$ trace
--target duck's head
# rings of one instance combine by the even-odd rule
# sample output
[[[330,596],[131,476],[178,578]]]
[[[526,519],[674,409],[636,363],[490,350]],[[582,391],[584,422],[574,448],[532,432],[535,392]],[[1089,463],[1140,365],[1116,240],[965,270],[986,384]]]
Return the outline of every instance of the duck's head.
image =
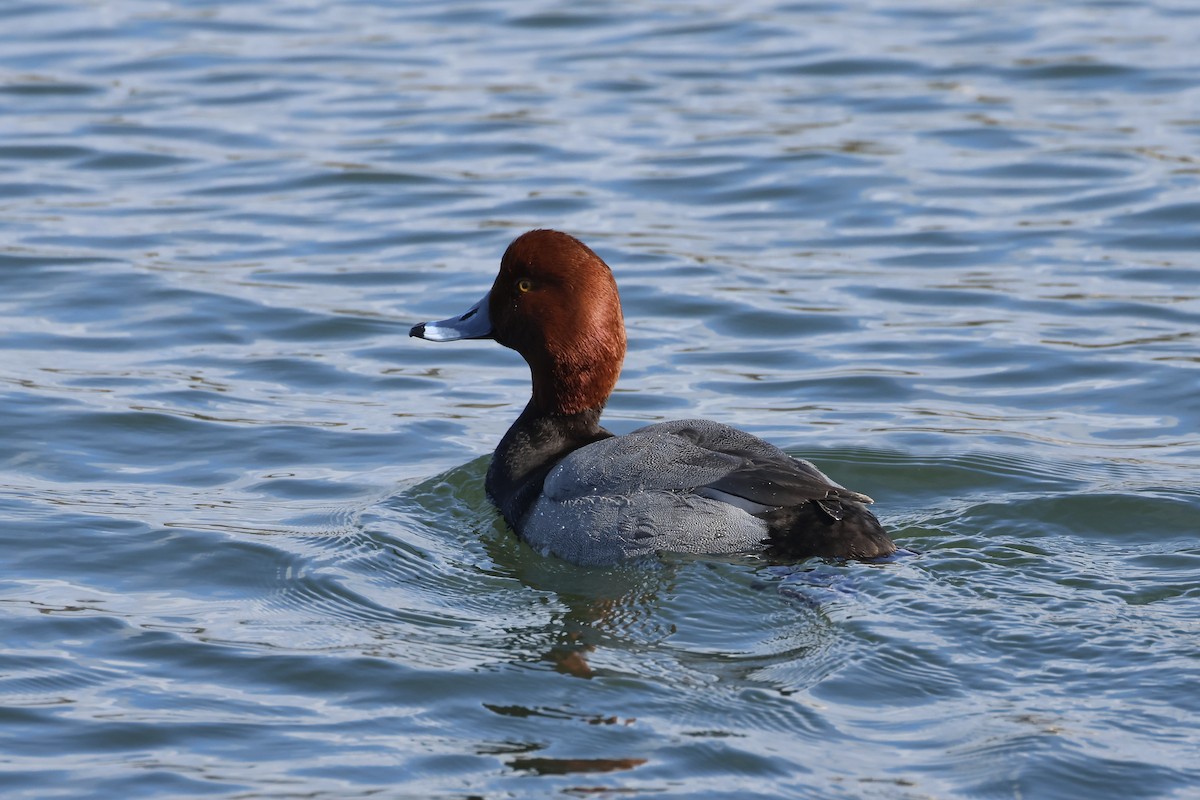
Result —
[[[503,254],[500,270],[490,291],[464,314],[443,321],[420,323],[411,329],[410,336],[436,341],[491,338],[521,354],[529,365],[533,381],[532,410],[544,414],[574,414],[603,407],[619,376],[626,348],[625,330],[618,292],[611,270],[591,249],[570,235],[552,230],[532,230],[516,238]]]

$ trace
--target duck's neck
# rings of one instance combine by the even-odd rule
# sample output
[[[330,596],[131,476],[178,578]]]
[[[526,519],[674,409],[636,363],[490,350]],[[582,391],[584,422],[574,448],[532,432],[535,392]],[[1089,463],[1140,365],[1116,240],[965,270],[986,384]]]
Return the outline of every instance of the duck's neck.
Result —
[[[535,396],[503,437],[496,449],[486,477],[486,491],[514,530],[541,491],[546,474],[565,456],[584,445],[613,435],[598,424],[602,407],[588,409],[575,413],[547,413],[537,404]]]
[[[569,358],[557,357],[549,353],[543,354],[529,361],[531,371],[532,397],[521,418],[535,412],[543,416],[577,417],[593,412],[597,417],[614,388],[620,372],[623,350],[612,354],[600,350],[586,352]]]

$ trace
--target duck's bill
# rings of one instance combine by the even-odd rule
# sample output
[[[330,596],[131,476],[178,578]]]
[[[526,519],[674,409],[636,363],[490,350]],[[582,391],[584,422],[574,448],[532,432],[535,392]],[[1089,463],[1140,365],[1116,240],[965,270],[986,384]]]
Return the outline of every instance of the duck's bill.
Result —
[[[444,320],[420,323],[410,330],[410,336],[438,342],[466,339],[492,338],[493,332],[488,309],[490,296],[490,292],[462,315]]]

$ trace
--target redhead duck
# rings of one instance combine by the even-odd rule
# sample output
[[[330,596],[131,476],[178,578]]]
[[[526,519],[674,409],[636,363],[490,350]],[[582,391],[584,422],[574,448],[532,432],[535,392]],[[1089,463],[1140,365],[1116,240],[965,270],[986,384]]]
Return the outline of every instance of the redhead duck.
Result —
[[[486,477],[486,491],[514,532],[536,549],[581,565],[600,566],[663,551],[713,555],[758,552],[791,558],[814,556],[868,559],[891,555],[897,548],[865,505],[872,499],[838,485],[811,464],[745,432],[714,421],[690,419],[650,425],[618,437],[601,427],[600,414],[616,383],[626,350],[626,336],[617,287],[610,268],[587,245],[562,232],[536,229],[517,237],[505,251],[492,290],[461,316],[414,325],[409,335],[437,342],[464,339],[492,339],[524,356],[532,375],[532,398],[497,446]]]

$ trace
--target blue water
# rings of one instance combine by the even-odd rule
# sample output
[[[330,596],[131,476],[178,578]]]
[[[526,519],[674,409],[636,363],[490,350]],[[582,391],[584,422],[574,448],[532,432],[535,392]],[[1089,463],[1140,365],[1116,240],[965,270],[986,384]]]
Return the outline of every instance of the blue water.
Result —
[[[0,3],[0,636],[0,793],[6,798],[257,797],[1126,798],[1200,798],[1200,6],[1186,2],[594,3],[184,2]],[[673,417],[709,416],[760,434],[876,499],[876,511],[910,555],[882,565],[665,557],[658,566],[588,571],[540,556],[516,541],[482,494],[488,455],[529,394],[520,358],[486,341],[438,345],[405,337],[411,323],[461,312],[487,289],[507,241],[535,226],[579,235],[614,267],[629,324],[630,354],[605,420],[617,432]]]

